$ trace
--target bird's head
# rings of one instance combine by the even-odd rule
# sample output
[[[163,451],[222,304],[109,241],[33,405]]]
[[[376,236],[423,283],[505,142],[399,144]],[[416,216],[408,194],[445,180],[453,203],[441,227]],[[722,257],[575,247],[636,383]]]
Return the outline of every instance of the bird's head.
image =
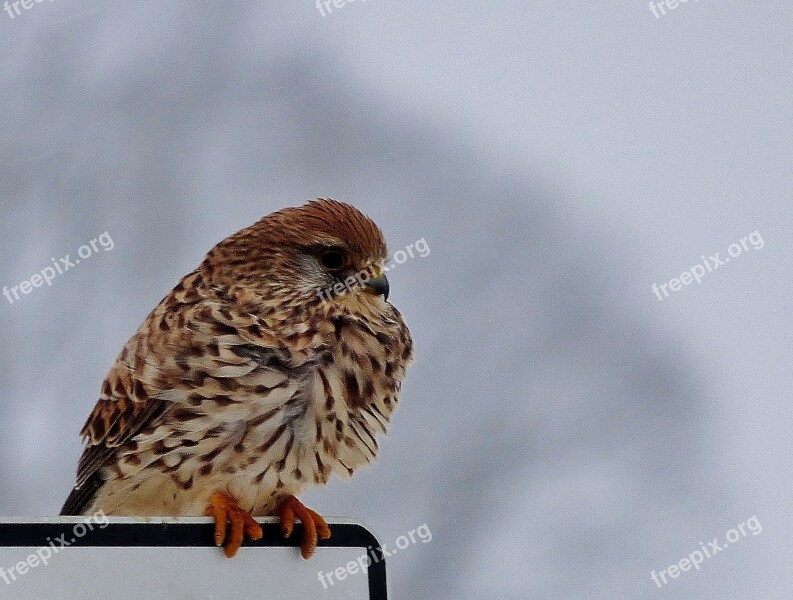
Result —
[[[271,303],[294,307],[315,307],[322,303],[349,306],[362,303],[373,307],[387,299],[389,288],[382,266],[387,256],[386,246],[382,232],[372,220],[351,205],[328,199],[317,199],[299,207],[286,208],[266,216],[253,225],[227,238],[210,251],[202,267],[211,284],[226,290],[233,290],[238,298],[256,298]]]

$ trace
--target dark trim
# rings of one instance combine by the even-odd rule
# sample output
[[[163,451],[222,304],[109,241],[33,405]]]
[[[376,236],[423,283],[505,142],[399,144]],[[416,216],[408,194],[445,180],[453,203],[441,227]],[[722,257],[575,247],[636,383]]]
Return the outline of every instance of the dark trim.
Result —
[[[214,528],[213,523],[184,523],[172,522],[164,523],[116,522],[112,521],[102,529],[96,524],[81,537],[74,537],[74,529],[85,522],[70,520],[61,523],[54,518],[52,522],[38,523],[0,523],[0,547],[40,547],[65,534],[70,546],[83,547],[121,546],[138,547],[211,547]],[[319,540],[318,547],[360,548],[370,553],[374,550],[376,556],[382,556],[381,548],[375,536],[360,524],[329,524],[332,534],[330,540]],[[279,523],[262,523],[264,534],[263,539],[256,541],[245,540],[245,546],[266,547],[297,547],[302,536],[302,525],[296,523],[295,530],[290,539],[283,539]],[[385,557],[368,567],[369,595],[370,600],[387,600]]]

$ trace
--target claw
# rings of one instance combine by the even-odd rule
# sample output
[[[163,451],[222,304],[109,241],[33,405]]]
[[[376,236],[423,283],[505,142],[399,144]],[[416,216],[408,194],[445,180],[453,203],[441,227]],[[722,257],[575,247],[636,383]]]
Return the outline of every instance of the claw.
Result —
[[[241,546],[245,537],[254,540],[262,539],[263,533],[261,526],[254,520],[249,511],[243,510],[231,496],[222,492],[217,492],[210,497],[210,502],[203,514],[213,517],[215,524],[214,542],[218,546],[224,545],[225,554],[229,559],[235,555]],[[230,523],[230,531],[227,538]]]
[[[304,527],[304,534],[300,546],[303,559],[309,559],[317,547],[318,539],[328,539],[331,535],[330,529],[322,516],[305,506],[295,496],[288,496],[275,509],[274,514],[279,517],[284,537],[289,538],[293,531],[295,520],[299,519]]]

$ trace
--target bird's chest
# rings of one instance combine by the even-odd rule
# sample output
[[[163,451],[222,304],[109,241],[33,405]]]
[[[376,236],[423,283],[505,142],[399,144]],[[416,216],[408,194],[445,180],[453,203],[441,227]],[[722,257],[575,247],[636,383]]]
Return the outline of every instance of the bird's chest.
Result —
[[[179,425],[185,439],[196,440],[186,470],[213,484],[222,481],[239,498],[264,514],[280,496],[299,494],[307,485],[326,483],[333,472],[346,479],[359,467],[374,460],[378,452],[377,435],[385,433],[397,400],[400,377],[404,368],[404,343],[385,344],[374,335],[351,327],[343,327],[337,345],[324,352],[309,366],[289,377],[274,377],[264,369],[236,379],[234,393],[208,394],[196,410],[202,417]]]

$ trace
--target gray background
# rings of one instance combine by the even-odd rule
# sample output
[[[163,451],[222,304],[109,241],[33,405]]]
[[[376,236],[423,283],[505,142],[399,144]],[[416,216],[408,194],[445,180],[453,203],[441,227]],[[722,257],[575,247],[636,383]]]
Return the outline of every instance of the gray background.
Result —
[[[277,3],[59,0],[37,4],[14,19],[0,12],[0,202],[0,284],[10,287],[107,230],[116,244],[12,305],[0,296],[0,514],[53,515],[67,493],[81,446],[77,434],[117,353],[153,306],[220,239],[277,208],[322,195],[351,201],[383,226],[393,251],[424,237],[433,251],[392,271],[392,297],[413,330],[418,353],[378,465],[303,498],[322,513],[363,519],[386,544],[426,522],[434,540],[407,548],[389,561],[392,598],[765,598],[789,596],[793,485],[791,422],[790,236],[793,146],[790,72],[792,7],[786,2],[690,1],[656,20],[645,1],[506,3],[357,1],[322,17],[311,0]],[[650,290],[757,229],[766,243],[660,302]],[[649,577],[754,515],[764,527],[658,590]]]

